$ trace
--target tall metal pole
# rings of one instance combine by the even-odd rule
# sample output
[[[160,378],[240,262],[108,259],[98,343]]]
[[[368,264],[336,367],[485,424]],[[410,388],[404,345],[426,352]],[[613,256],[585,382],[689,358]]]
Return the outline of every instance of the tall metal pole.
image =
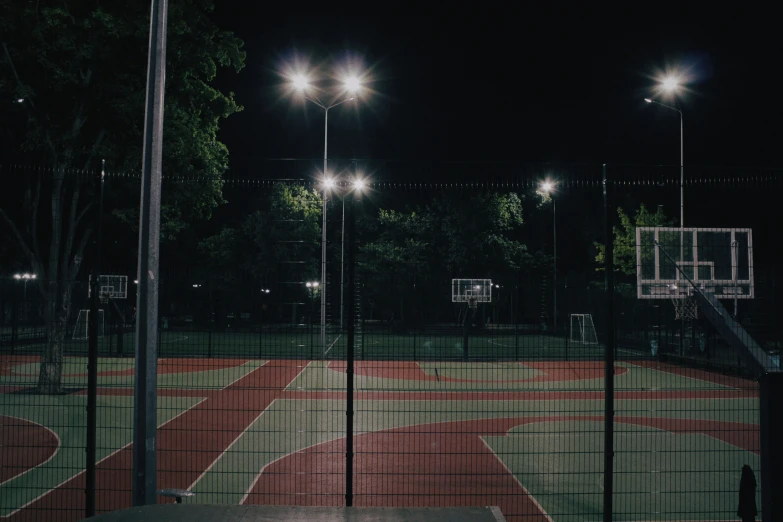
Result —
[[[97,374],[98,352],[98,315],[99,279],[101,271],[102,243],[103,189],[104,184],[105,160],[103,160],[100,174],[98,178],[97,189],[99,202],[96,220],[96,258],[94,262],[90,284],[90,313],[88,323],[88,370],[86,456],[85,479],[85,513],[86,519],[95,515],[97,424]]]
[[[684,226],[684,143],[683,120],[683,115],[681,111],[679,111],[680,115],[680,143],[681,147],[680,170],[680,227],[683,228]]]
[[[680,163],[680,254],[679,259],[680,263],[684,263],[684,152],[683,129],[683,113],[678,109],[674,109],[679,112],[680,118],[680,149],[681,154]],[[684,352],[685,318],[681,317],[680,330],[680,339],[679,344],[681,356]],[[696,266],[693,270],[697,270]]]
[[[157,352],[160,214],[161,198],[163,119],[166,60],[166,33],[168,0],[152,0],[147,80],[141,188],[139,244],[134,404],[133,471],[132,501],[134,506],[156,504]]]
[[[557,267],[556,263],[557,257],[557,251],[556,247],[557,243],[556,238],[556,201],[553,197],[553,242],[554,246],[553,248],[554,252],[553,265],[553,317],[554,335],[557,335]]]
[[[343,299],[344,293],[344,260],[345,238],[345,199],[343,196],[342,207],[342,219],[341,242],[341,269],[340,292],[340,327],[342,332],[343,325],[344,303]]]
[[[614,399],[614,373],[615,325],[614,302],[613,253],[612,213],[613,197],[610,182],[607,177],[607,168],[604,163],[603,170],[604,230],[605,254],[604,258],[606,309],[606,339],[604,356],[605,370],[605,416],[604,439],[604,480],[603,503],[603,522],[609,522],[613,521],[613,433]]]
[[[322,349],[322,359],[325,358],[326,348],[326,337],[325,333],[326,321],[326,263],[327,256],[326,229],[327,187],[324,183],[323,196],[322,237],[322,258],[321,291],[321,307],[320,330],[320,341]],[[324,165],[323,170],[324,180],[327,176],[327,147],[328,125],[328,108],[325,108],[324,141]]]
[[[354,450],[354,382],[355,340],[355,315],[356,311],[355,300],[355,208],[357,193],[355,192],[350,196],[348,225],[349,231],[348,260],[348,295],[347,302],[348,312],[347,316],[346,391],[346,506],[353,507],[353,472]]]

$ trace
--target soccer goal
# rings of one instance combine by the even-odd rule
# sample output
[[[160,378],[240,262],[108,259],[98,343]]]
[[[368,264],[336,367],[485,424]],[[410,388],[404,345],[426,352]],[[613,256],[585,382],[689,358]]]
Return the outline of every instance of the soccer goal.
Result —
[[[88,332],[89,317],[90,309],[83,309],[79,311],[72,338],[75,340],[87,340],[89,336]],[[104,333],[104,310],[100,309],[98,311],[98,323],[97,327],[98,333],[98,338],[103,337]]]
[[[591,314],[571,314],[570,319],[570,341],[573,342],[587,344],[598,344],[597,336],[593,320]]]

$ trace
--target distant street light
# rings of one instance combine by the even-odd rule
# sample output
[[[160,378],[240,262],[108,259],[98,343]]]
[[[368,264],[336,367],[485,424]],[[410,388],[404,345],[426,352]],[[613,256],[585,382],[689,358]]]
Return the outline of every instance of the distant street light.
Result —
[[[549,180],[545,180],[540,186],[540,191],[551,198],[553,205],[553,329],[555,334],[557,334],[557,304],[556,300],[557,294],[557,271],[556,262],[557,256],[556,245],[556,200],[552,194],[555,188],[555,183]]]
[[[313,346],[312,333],[312,320],[313,298],[313,294],[319,286],[319,281],[309,281],[305,283],[305,285],[309,292],[310,303],[309,310],[310,339],[311,351]]]
[[[341,238],[341,282],[340,289],[341,287],[340,296],[340,326],[342,330],[343,325],[344,305],[343,307],[344,299],[344,256],[345,236],[344,232],[345,224],[345,213],[344,196],[343,199],[342,225]],[[358,192],[362,192],[366,186],[366,181],[360,177],[355,179],[351,184],[354,190]]]
[[[12,277],[16,280],[24,282],[23,293],[23,297],[24,319],[27,320],[27,311],[26,292],[26,288],[28,281],[37,279],[37,274],[25,273],[17,273]]]
[[[328,105],[320,101],[316,95],[310,92],[310,79],[303,74],[299,73],[292,78],[293,87],[302,94],[304,98],[324,110],[325,117],[324,126],[324,148],[323,187],[324,191],[322,217],[322,257],[321,284],[324,288],[321,292],[321,329],[320,334],[322,347],[324,354],[326,349],[326,338],[325,334],[326,324],[326,294],[325,290],[326,280],[326,210],[327,190],[334,186],[334,182],[328,175],[328,153],[328,110],[355,99],[355,95],[342,99],[338,96],[335,101]],[[361,88],[361,83],[357,76],[349,76],[343,80],[343,89],[350,93],[357,93]],[[344,231],[344,202],[343,204],[343,233]]]

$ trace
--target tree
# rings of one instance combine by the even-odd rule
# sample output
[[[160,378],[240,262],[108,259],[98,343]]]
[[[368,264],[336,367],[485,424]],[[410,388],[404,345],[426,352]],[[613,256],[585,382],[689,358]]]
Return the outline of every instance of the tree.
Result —
[[[199,251],[205,259],[210,278],[216,282],[218,289],[231,287],[240,282],[240,274],[249,274],[261,287],[272,287],[276,281],[320,280],[321,217],[322,199],[319,193],[298,185],[278,183],[274,186],[265,203],[265,207],[250,214],[237,226],[224,228],[218,233],[199,242]]]
[[[413,294],[417,277],[421,281],[430,274],[430,267],[431,250],[435,228],[434,216],[429,212],[402,212],[380,209],[376,220],[372,225],[371,232],[376,236],[361,247],[358,265],[361,273],[364,278],[363,283],[367,291],[367,298],[389,312],[391,319],[397,309],[400,320],[405,321],[405,304]]]
[[[636,228],[654,226],[674,226],[674,221],[665,214],[660,206],[655,213],[649,212],[644,204],[641,204],[632,217],[628,216],[622,208],[618,207],[617,212],[621,225],[613,227],[614,255],[613,265],[617,273],[628,276],[635,276],[637,271],[636,240]],[[595,246],[598,251],[595,259],[598,264],[597,270],[602,272],[605,256],[605,245],[596,241]]]
[[[365,287],[371,299],[388,307],[392,305],[390,296],[397,300],[394,306],[404,321],[405,301],[422,305],[431,300],[442,302],[447,296],[451,278],[504,278],[530,266],[534,259],[518,238],[523,223],[522,202],[516,193],[488,192],[474,194],[452,193],[440,194],[430,205],[408,211],[380,210],[376,221],[365,234],[373,235],[360,249],[360,267],[365,278]]]
[[[11,138],[9,149],[19,158],[33,157],[50,167],[33,171],[24,179],[21,218],[14,219],[1,207],[0,215],[39,278],[38,288],[44,303],[47,343],[41,362],[38,390],[41,394],[60,392],[63,344],[70,309],[72,286],[68,283],[77,277],[93,228],[87,217],[92,208],[90,176],[73,175],[74,170],[94,170],[96,158],[104,158],[118,170],[138,172],[141,160],[150,11],[146,2],[99,2],[84,0],[69,2],[0,0],[3,17],[0,21],[0,98],[19,102],[0,106],[0,118],[16,126],[5,131]],[[232,67],[239,71],[244,63],[243,43],[231,33],[219,30],[207,16],[212,9],[212,0],[180,0],[169,5],[164,138],[164,176],[198,176],[207,181],[176,186],[163,208],[164,235],[181,230],[190,219],[209,216],[210,210],[223,201],[221,176],[227,167],[228,151],[217,139],[219,121],[240,110],[231,93],[224,94],[210,85],[220,67]],[[132,224],[139,211],[127,210],[118,214]],[[49,214],[49,224],[43,225],[44,212]]]

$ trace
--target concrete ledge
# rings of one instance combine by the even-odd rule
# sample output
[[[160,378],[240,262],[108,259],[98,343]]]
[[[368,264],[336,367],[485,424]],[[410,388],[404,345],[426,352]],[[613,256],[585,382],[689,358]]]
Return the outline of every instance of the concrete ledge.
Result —
[[[195,521],[204,522],[275,522],[279,521],[300,522],[429,522],[435,521],[464,522],[505,522],[505,518],[498,507],[409,508],[353,507],[336,507],[260,506],[231,506],[184,504],[164,504],[130,508],[103,514],[87,519],[92,522],[135,522],[144,521],[167,522]]]

